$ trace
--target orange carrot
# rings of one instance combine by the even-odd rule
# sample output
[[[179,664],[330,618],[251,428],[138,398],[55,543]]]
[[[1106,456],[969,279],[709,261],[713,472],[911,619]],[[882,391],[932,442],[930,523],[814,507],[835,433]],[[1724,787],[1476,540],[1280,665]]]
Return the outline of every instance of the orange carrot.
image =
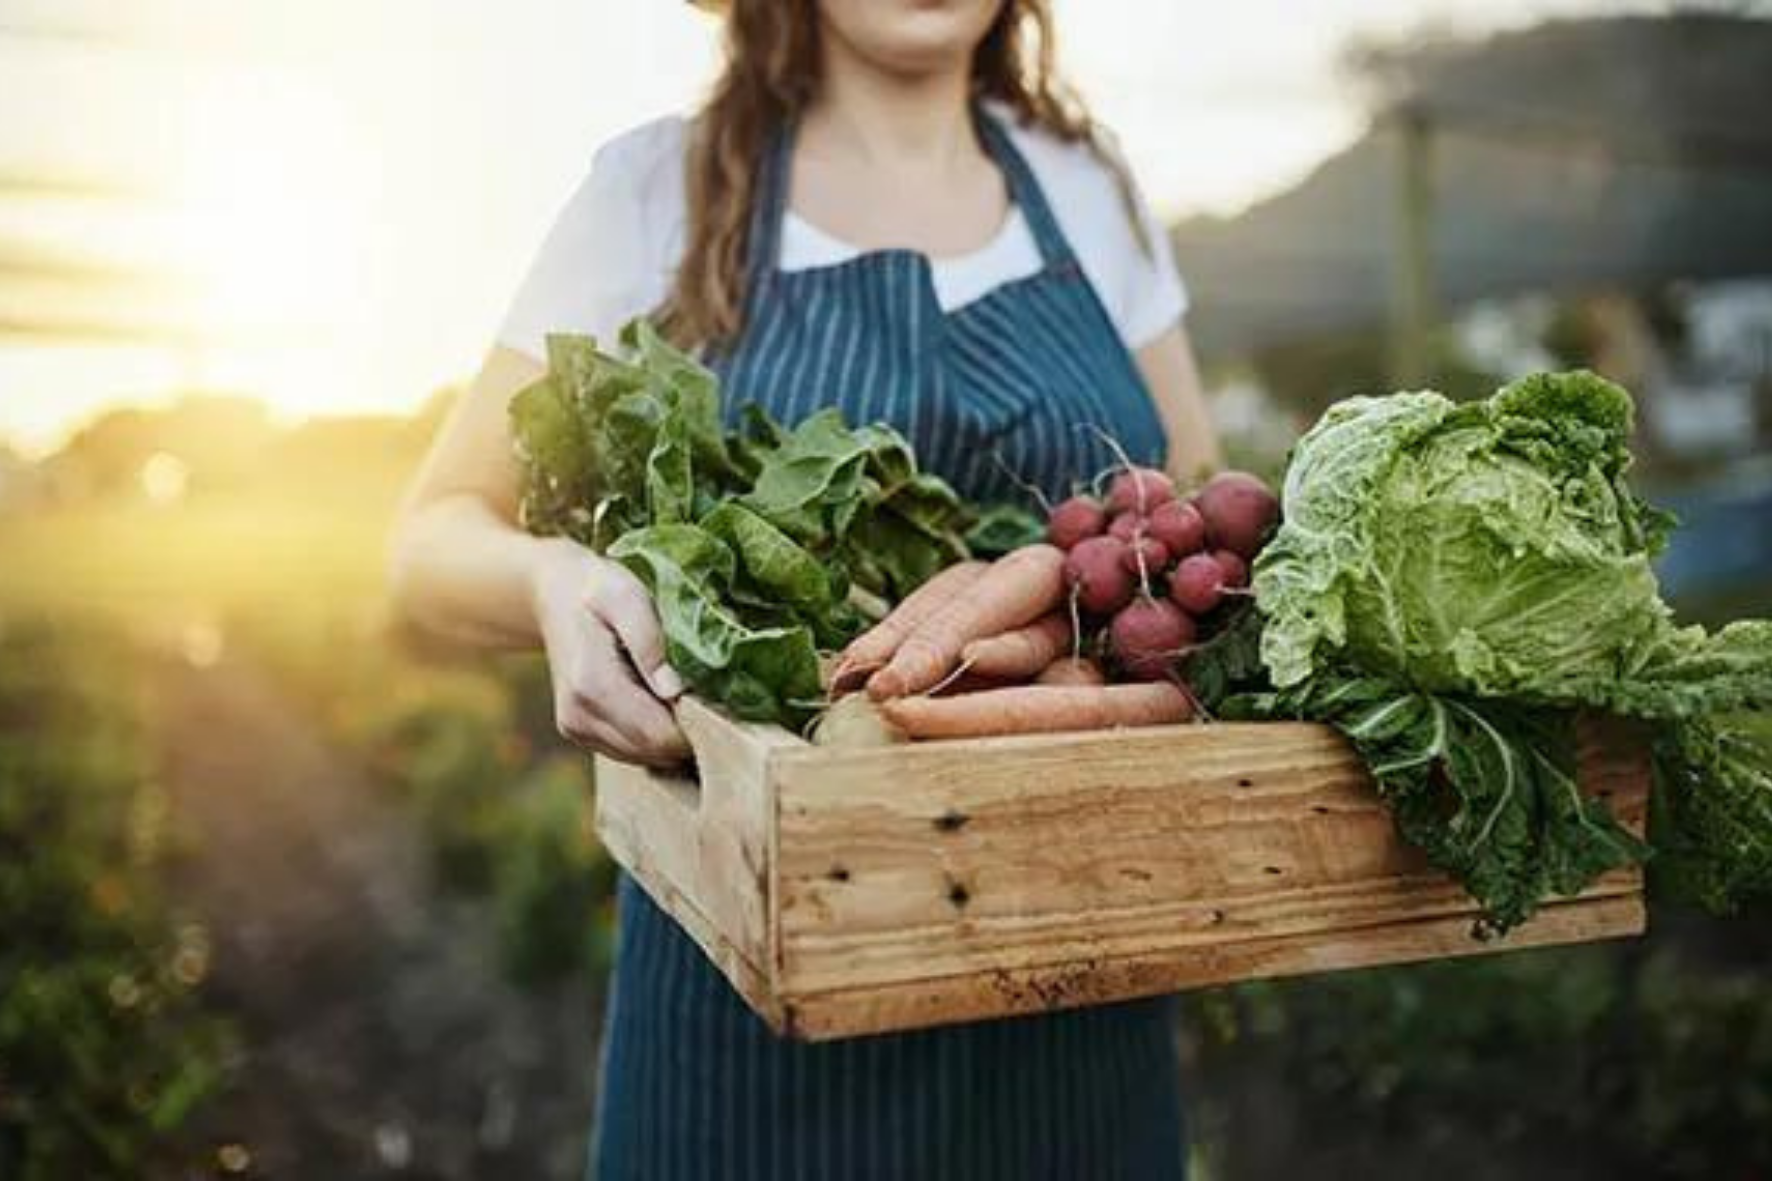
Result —
[[[963,648],[962,659],[971,672],[987,677],[1018,678],[1033,677],[1073,647],[1074,638],[1068,614],[1054,612],[1020,629],[972,641]]]
[[[938,683],[954,669],[967,642],[1022,627],[1056,608],[1065,598],[1063,570],[1065,553],[1045,543],[1020,548],[993,563],[987,571],[937,613],[926,620],[901,643],[890,661],[867,681],[868,695],[878,700],[920,692]]]
[[[1098,663],[1086,657],[1064,656],[1054,661],[1041,671],[1035,679],[1035,684],[1055,686],[1098,686],[1106,684],[1106,676]]]
[[[1027,683],[1025,678],[1005,678],[981,676],[967,670],[955,675],[927,691],[931,696],[956,696],[1018,685]]]
[[[1191,698],[1178,686],[1168,681],[1091,686],[1019,686],[950,697],[908,697],[880,703],[881,715],[912,738],[927,739],[974,737],[1028,733],[1080,731],[1158,725],[1184,721],[1191,716]]]
[[[854,640],[845,648],[829,679],[831,692],[838,694],[858,688],[865,677],[888,662],[906,637],[931,616],[943,608],[989,569],[989,563],[973,560],[947,567],[931,577],[898,604],[883,620]]]

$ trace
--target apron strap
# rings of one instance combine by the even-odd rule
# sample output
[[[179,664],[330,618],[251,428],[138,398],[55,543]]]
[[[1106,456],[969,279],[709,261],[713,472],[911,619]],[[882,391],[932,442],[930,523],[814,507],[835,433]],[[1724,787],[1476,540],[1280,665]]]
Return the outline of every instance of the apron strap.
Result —
[[[792,152],[797,132],[797,126],[789,124],[777,128],[759,166],[759,186],[753,200],[746,264],[746,309],[767,292],[779,268],[781,231],[786,209]]]
[[[975,125],[982,144],[1004,173],[1012,200],[1022,210],[1045,266],[1055,269],[1075,266],[1076,260],[1072,248],[1031,168],[1001,120],[976,102],[974,108]]]
[[[973,109],[976,130],[986,151],[1003,171],[1012,202],[1023,212],[1045,267],[1053,269],[1075,266],[1075,255],[1031,168],[1000,120],[975,102]],[[781,229],[786,211],[791,160],[797,129],[791,124],[778,128],[760,165],[759,188],[754,199],[747,255],[747,305],[762,296],[779,270]]]

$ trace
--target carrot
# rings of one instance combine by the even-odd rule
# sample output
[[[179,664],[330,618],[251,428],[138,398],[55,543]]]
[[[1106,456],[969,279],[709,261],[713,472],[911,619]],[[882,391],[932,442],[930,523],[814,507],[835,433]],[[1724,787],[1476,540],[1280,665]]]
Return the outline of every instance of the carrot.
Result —
[[[1066,613],[1051,613],[1022,628],[970,642],[962,650],[962,659],[972,672],[984,676],[1014,679],[1033,677],[1073,647],[1072,623]]]
[[[1004,678],[978,675],[970,670],[964,670],[927,691],[930,696],[954,696],[1025,684],[1026,678]]]
[[[1041,671],[1035,679],[1035,684],[1057,686],[1098,686],[1106,684],[1106,677],[1100,666],[1094,661],[1085,657],[1064,656],[1054,661]]]
[[[867,681],[868,695],[878,700],[920,692],[939,682],[955,667],[967,642],[1023,627],[1056,608],[1064,599],[1064,552],[1049,544],[1041,543],[1019,548],[992,564],[987,571],[912,632],[898,647],[890,661]]]
[[[838,694],[857,688],[865,677],[891,660],[901,643],[919,626],[981,577],[991,567],[984,561],[966,561],[946,568],[931,577],[898,604],[883,620],[854,640],[845,648],[829,678],[830,692]]]
[[[975,737],[1028,733],[1080,731],[1179,723],[1192,715],[1191,698],[1177,685],[1167,682],[1095,686],[1018,686],[949,697],[909,697],[883,702],[880,709],[887,721],[914,739]]]

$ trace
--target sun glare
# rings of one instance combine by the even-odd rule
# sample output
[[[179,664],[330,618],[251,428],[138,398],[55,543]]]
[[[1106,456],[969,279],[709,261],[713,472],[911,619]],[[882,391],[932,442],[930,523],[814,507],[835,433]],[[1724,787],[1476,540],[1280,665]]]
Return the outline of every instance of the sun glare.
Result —
[[[223,79],[197,96],[180,184],[176,251],[198,288],[198,327],[203,349],[231,369],[250,368],[255,357],[267,363],[293,350],[323,352],[364,317],[365,284],[354,269],[365,253],[373,215],[368,152],[341,111],[301,78],[273,79],[262,74]],[[325,396],[326,385],[286,386],[271,379],[260,393],[280,411],[298,413],[340,408]]]

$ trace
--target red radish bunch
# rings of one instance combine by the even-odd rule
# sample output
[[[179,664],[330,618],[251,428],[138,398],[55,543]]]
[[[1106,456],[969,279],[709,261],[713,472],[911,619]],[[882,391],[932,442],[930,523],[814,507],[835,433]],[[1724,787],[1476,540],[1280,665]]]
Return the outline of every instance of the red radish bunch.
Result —
[[[1228,618],[1224,601],[1248,594],[1249,566],[1278,515],[1277,501],[1258,479],[1243,473],[1225,472],[1185,496],[1165,474],[1127,462],[1113,475],[1104,499],[1078,494],[1048,510],[1047,542],[1026,545],[992,562],[964,562],[937,573],[844,650],[827,679],[835,695],[865,687],[871,723],[862,740],[872,742],[1173,724],[1194,716],[1196,702],[1181,676],[1183,658]]]
[[[1278,500],[1262,481],[1248,473],[1229,471],[1217,474],[1191,495],[1184,495],[1164,472],[1128,465],[1111,478],[1104,500],[1078,494],[1049,510],[1047,539],[1065,553],[1064,577],[1086,635],[1098,634],[1110,662],[1126,680],[1173,678],[1178,659],[1217,622],[1225,601],[1247,594],[1250,565],[1278,518]]]

